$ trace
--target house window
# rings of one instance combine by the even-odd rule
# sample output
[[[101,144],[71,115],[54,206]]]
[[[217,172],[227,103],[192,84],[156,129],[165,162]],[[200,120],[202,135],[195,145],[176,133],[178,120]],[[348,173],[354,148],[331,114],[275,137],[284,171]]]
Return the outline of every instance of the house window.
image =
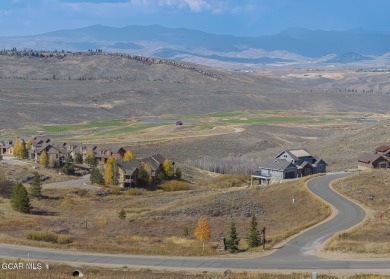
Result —
[[[385,163],[381,163],[380,166],[380,168],[387,168],[387,164]]]

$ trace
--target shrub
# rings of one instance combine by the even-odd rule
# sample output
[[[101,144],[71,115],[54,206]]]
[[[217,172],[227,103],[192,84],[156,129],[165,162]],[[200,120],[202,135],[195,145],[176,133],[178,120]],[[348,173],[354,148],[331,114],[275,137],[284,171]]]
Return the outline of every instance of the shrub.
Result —
[[[142,195],[146,192],[145,191],[140,189],[135,188],[131,188],[126,191],[126,195],[131,195],[133,196]]]
[[[172,191],[180,191],[189,190],[191,189],[190,184],[190,183],[183,181],[166,181],[159,187],[165,191],[171,192]]]
[[[72,242],[70,236],[62,234],[59,234],[57,239],[57,243],[60,244],[68,244]]]
[[[57,234],[51,231],[31,231],[27,233],[27,239],[33,240],[36,241],[40,241],[56,243],[61,244],[66,244],[71,243],[71,238],[67,235],[61,234]]]
[[[121,194],[121,188],[117,186],[112,186],[110,187],[111,191],[111,192],[113,195],[117,195]]]

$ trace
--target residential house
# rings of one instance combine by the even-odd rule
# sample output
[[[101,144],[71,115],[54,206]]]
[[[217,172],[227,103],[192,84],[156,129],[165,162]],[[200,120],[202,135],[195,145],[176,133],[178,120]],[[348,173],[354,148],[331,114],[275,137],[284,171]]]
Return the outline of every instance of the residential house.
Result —
[[[153,179],[157,177],[158,177],[159,172],[162,167],[165,160],[166,160],[165,157],[160,154],[155,154],[155,155],[145,158],[141,160],[141,166],[144,167],[146,163],[147,164],[149,165],[151,170],[151,174],[150,174]],[[174,161],[172,164],[174,165]]]
[[[4,139],[0,141],[0,155],[12,155],[13,153],[14,140],[12,139]]]
[[[49,138],[36,137],[31,144],[31,148],[28,152],[29,156],[29,159],[39,164],[41,154],[45,150],[48,155],[49,162],[53,162],[55,166],[61,166],[65,161],[68,153],[65,147],[65,144],[60,144],[52,142]]]
[[[138,160],[130,160],[128,161],[116,160],[115,165],[115,173],[116,171],[115,180],[115,184],[121,187],[126,188],[133,187],[137,186],[137,176],[138,170],[140,166],[140,161]]]
[[[14,140],[12,139],[2,139],[4,140],[0,140],[0,155],[12,155],[13,151],[14,144]]]
[[[87,150],[92,150],[94,153],[98,146],[97,145],[82,143],[65,143],[64,148],[66,149],[67,153],[71,155],[73,159],[74,157],[75,159],[76,154],[81,154],[84,161],[87,155]]]
[[[251,176],[251,185],[253,182],[253,178],[258,178],[261,184],[268,184],[272,181],[276,181],[286,179],[296,178],[318,173],[322,173],[326,172],[326,167],[327,165],[325,161],[312,155],[312,154],[305,149],[296,149],[292,150],[285,150],[277,155],[275,158],[266,160],[260,165],[259,170],[253,172]]]
[[[388,144],[384,145],[383,145],[376,148],[375,151],[376,154],[381,154],[389,158],[390,158],[390,145]]]
[[[382,169],[389,168],[390,166],[390,145],[383,145],[378,147],[377,147],[374,152],[365,152],[361,153],[358,157],[358,169],[364,170],[367,169]]]
[[[107,162],[108,158],[112,157],[116,160],[120,160],[124,158],[123,157],[126,151],[123,147],[107,147],[97,146],[99,147],[95,148],[95,156],[98,160],[99,163],[103,163],[104,164]]]

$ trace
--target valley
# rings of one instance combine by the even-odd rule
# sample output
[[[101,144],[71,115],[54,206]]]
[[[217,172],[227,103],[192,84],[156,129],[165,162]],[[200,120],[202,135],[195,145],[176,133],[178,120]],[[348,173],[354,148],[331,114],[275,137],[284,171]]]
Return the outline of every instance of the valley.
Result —
[[[138,187],[122,191],[117,187],[92,186],[86,177],[82,179],[79,186],[76,178],[25,160],[19,165],[0,164],[1,175],[9,180],[1,189],[0,212],[2,216],[0,238],[3,243],[67,250],[143,255],[192,256],[215,256],[223,258],[215,249],[221,237],[227,237],[231,222],[235,222],[238,228],[240,241],[240,254],[226,256],[232,258],[245,258],[266,255],[290,237],[326,219],[331,213],[330,207],[312,195],[304,185],[310,177],[270,185],[249,187],[250,173],[258,168],[261,162],[287,149],[305,148],[326,161],[328,172],[356,171],[358,154],[388,142],[390,137],[388,106],[390,99],[390,83],[387,72],[366,71],[347,69],[284,69],[249,72],[235,72],[182,62],[115,54],[98,53],[42,52],[38,57],[27,51],[0,54],[2,65],[0,72],[0,138],[40,135],[60,142],[123,146],[132,151],[138,160],[159,153],[173,161],[183,172],[182,181],[169,181],[156,187]],[[32,199],[32,214],[27,215],[13,211],[9,201],[12,183],[21,180],[35,171],[50,177],[43,185],[43,199]],[[360,231],[339,236],[328,247],[336,253],[343,251],[386,254],[389,250],[380,250],[377,237],[363,251],[355,248],[365,241]],[[249,220],[254,213],[258,219],[259,226],[267,226],[267,249],[249,247],[245,238],[249,231]],[[193,235],[197,220],[203,215],[207,215],[212,228],[211,240],[204,251]],[[36,241],[42,236],[55,237],[55,241]],[[360,187],[361,180],[353,176],[353,187]],[[388,238],[381,226],[380,234],[387,244]],[[123,221],[118,215],[122,208],[126,214]],[[339,190],[349,195],[350,191],[338,186]],[[378,174],[365,173],[365,179]],[[357,200],[364,203],[364,197],[358,196]],[[389,173],[383,172],[380,176],[387,177]]]

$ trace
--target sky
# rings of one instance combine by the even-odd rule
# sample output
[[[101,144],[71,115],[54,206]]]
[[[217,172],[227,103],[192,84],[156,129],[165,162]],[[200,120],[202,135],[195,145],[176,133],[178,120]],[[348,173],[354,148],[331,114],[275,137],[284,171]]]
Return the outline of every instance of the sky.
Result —
[[[239,36],[257,36],[277,33],[290,28],[305,28],[313,30],[349,30],[359,28],[390,34],[390,0],[384,0],[111,0],[0,0],[0,36],[12,36],[33,35],[57,30],[79,28],[97,24],[115,27],[121,27],[129,25],[147,25],[158,24],[167,27],[193,29],[218,34],[229,34]]]

